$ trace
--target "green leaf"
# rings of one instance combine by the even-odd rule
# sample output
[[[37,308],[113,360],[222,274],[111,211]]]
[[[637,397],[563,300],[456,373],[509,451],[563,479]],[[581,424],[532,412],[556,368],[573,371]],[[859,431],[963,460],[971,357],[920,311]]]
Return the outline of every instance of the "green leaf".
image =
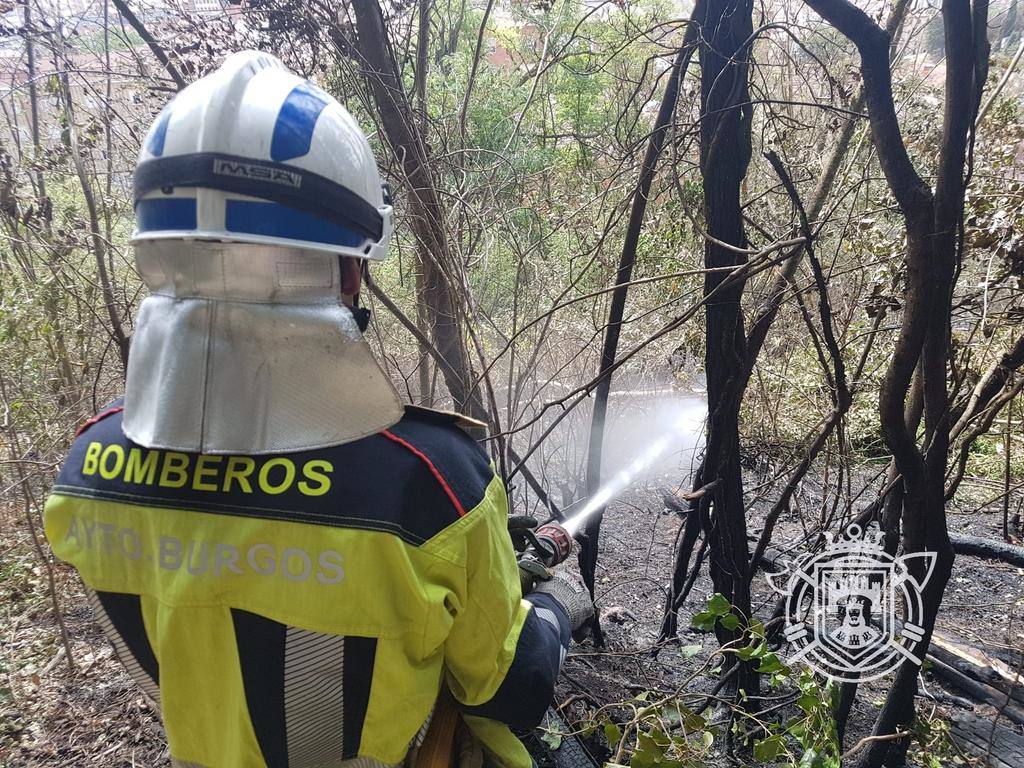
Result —
[[[713,630],[717,616],[709,611],[702,611],[695,614],[691,620],[691,624],[694,628],[708,631]]]
[[[670,729],[678,725],[682,722],[682,715],[679,707],[670,705],[663,708],[659,711],[659,717],[664,723],[668,725]]]
[[[686,659],[694,657],[703,650],[702,645],[684,645],[679,648],[679,652],[682,657]]]
[[[797,705],[806,713],[810,714],[820,703],[819,699],[811,693],[803,693],[797,701]]]
[[[707,601],[706,610],[716,616],[723,616],[727,614],[731,611],[732,606],[725,596],[720,593],[716,593]]]
[[[660,727],[653,727],[649,733],[649,735],[660,747],[667,747],[670,745],[671,741]]]
[[[801,757],[799,764],[800,768],[811,768],[820,762],[818,752],[812,747],[807,747],[807,748]]]
[[[618,725],[609,722],[604,725],[603,731],[606,741],[610,747],[615,748],[621,739],[622,732]]]
[[[694,731],[703,730],[707,724],[706,718],[701,715],[697,714],[685,707],[681,707],[680,711],[682,715],[682,722],[685,728],[690,731]]]
[[[740,623],[739,619],[736,615],[729,613],[722,617],[720,620],[721,625],[726,629],[731,631],[737,629]]]
[[[788,667],[781,662],[775,653],[767,653],[762,659],[757,669],[758,672],[765,673],[789,672]]]
[[[749,645],[736,651],[737,657],[744,661],[748,661],[755,658],[763,658],[767,652],[767,646],[763,641],[755,645]]]
[[[714,742],[714,734],[709,730],[705,730],[702,734],[701,741],[702,739],[702,744],[705,749],[710,749]]]
[[[767,738],[755,740],[753,751],[753,756],[755,760],[762,762],[771,762],[775,761],[779,754],[783,752],[785,748],[783,737],[780,735],[774,735]]]
[[[559,733],[548,731],[544,731],[540,736],[541,741],[553,751],[558,750],[561,745],[563,738],[561,734]]]
[[[637,743],[637,747],[634,751],[630,762],[631,768],[653,768],[658,765],[663,761],[665,750],[654,738],[647,734],[643,733],[638,735]]]

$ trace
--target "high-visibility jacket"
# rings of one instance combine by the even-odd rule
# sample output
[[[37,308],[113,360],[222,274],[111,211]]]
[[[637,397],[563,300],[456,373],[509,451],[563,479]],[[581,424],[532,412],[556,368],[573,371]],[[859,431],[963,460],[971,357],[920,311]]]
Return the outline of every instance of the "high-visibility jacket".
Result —
[[[86,424],[75,441],[45,508],[45,528],[55,554],[78,569],[92,596],[97,617],[130,674],[160,708],[175,766],[305,768],[394,766],[401,763],[424,730],[444,679],[463,709],[467,722],[499,765],[526,768],[531,759],[508,727],[531,727],[543,717],[569,637],[568,619],[560,605],[545,594],[523,600],[507,526],[507,495],[480,447],[445,415],[410,407],[401,422],[375,435],[327,449],[261,456],[200,455],[142,447],[125,438],[121,428],[121,408],[116,404]]]

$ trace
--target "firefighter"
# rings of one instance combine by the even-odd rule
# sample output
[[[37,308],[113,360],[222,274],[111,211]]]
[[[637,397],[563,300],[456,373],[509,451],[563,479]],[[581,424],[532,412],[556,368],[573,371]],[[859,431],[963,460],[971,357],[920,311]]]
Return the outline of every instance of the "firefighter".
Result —
[[[541,721],[572,632],[587,620],[593,607],[569,578],[551,579],[524,598],[508,533],[506,492],[478,444],[460,429],[460,417],[404,406],[362,336],[369,314],[357,306],[362,267],[386,256],[394,215],[366,137],[340,103],[266,53],[241,52],[176,96],[159,115],[144,140],[134,178],[136,266],[151,293],[138,311],[124,396],[81,428],[46,506],[46,532],[55,553],[80,571],[100,624],[132,677],[161,710],[174,766],[304,768],[396,766],[409,760],[445,684],[486,753],[498,765],[525,768],[532,760],[509,728],[528,729]]]

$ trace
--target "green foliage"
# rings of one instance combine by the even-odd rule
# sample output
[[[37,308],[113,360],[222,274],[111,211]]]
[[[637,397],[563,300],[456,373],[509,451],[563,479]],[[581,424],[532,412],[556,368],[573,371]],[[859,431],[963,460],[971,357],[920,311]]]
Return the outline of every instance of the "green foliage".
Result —
[[[695,614],[692,618],[692,627],[706,631],[714,630],[716,623],[720,623],[727,629],[735,629],[738,625],[738,618],[731,613],[732,607],[726,598],[720,593],[716,593],[708,599],[705,609]],[[731,621],[726,624],[727,618]]]
[[[741,662],[757,664],[757,670],[767,677],[769,686],[790,699],[786,716],[779,719],[763,719],[736,709],[732,735],[755,761],[797,768],[839,768],[839,751],[833,714],[838,688],[833,684],[822,685],[810,670],[789,668],[768,645],[764,623],[756,620],[743,623],[743,645],[722,649],[722,653],[733,653]],[[650,693],[643,693],[624,704],[636,714],[629,722],[614,721],[607,717],[598,725],[613,755],[621,754],[622,764],[635,768],[677,768],[702,765],[715,755],[717,741],[721,735],[704,714],[698,713],[687,696],[656,697]],[[695,618],[694,625],[711,630],[717,622],[737,617],[727,599],[717,592],[708,599],[704,608]],[[699,652],[699,646],[687,646],[683,655],[693,659]],[[705,670],[712,662],[713,656],[703,665]]]
[[[952,740],[950,722],[946,717],[934,713],[930,715],[917,714],[911,727],[912,739],[908,752],[908,758],[913,764],[927,768],[945,768],[951,765],[965,765],[961,751]]]
[[[1004,430],[997,424],[995,428],[996,433],[979,437],[975,442],[969,455],[966,473],[970,476],[984,477],[1002,480],[1005,472],[1005,456],[1004,437],[998,433]],[[1024,447],[1019,440],[1019,432],[1013,431],[1010,448],[1010,462],[1011,484],[1016,484],[1014,479],[1024,475]],[[985,494],[990,497],[996,494],[988,487]]]

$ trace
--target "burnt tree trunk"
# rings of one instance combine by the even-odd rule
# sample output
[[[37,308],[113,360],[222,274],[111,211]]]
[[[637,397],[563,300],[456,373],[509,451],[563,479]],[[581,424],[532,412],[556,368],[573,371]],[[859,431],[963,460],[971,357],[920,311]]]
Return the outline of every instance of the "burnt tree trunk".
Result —
[[[745,281],[738,280],[718,290],[729,269],[745,264],[747,243],[740,198],[741,188],[751,157],[751,108],[748,91],[752,6],[751,0],[708,0],[705,23],[699,46],[701,64],[700,157],[703,180],[706,233],[704,260],[706,270],[704,295],[715,294],[706,307],[706,367],[708,410],[708,425],[702,481],[716,485],[700,499],[698,511],[708,546],[709,566],[714,588],[731,602],[741,625],[731,631],[719,624],[715,630],[721,644],[740,640],[751,612],[748,545],[740,461],[739,423],[740,389],[736,381],[746,358],[745,332],[741,304]],[[754,696],[759,691],[759,676],[751,665],[744,664],[734,678],[736,688]],[[730,674],[736,656],[728,655],[722,674]]]
[[[734,380],[739,392],[738,397],[743,397],[761,350],[785,300],[790,292],[793,279],[806,246],[801,244],[792,249],[788,258],[779,266],[773,278],[766,302],[758,309],[748,326],[745,363],[742,375]],[[689,515],[677,540],[672,580],[666,602],[659,642],[675,638],[678,627],[677,611],[685,597],[682,592],[690,581],[690,560],[699,532],[699,516]],[[845,120],[835,145],[822,171],[806,213],[808,219],[817,220],[830,194],[853,138],[858,120],[849,115]],[[892,9],[886,27],[895,38],[889,57],[895,56],[895,41],[909,6],[909,0],[897,0]],[[865,96],[862,88],[851,104],[851,112],[859,113],[864,109]],[[703,485],[699,468],[692,487],[695,492]],[[697,512],[699,497],[690,501],[689,512]],[[756,566],[758,560],[755,555],[751,566]]]
[[[942,7],[946,54],[946,98],[939,163],[934,192],[915,169],[903,140],[894,104],[888,56],[890,35],[848,0],[804,0],[858,47],[872,133],[882,170],[905,219],[907,239],[905,291],[900,332],[881,388],[879,408],[882,432],[903,481],[901,540],[905,553],[935,552],[935,565],[922,596],[924,637],[917,649],[919,657],[927,649],[954,557],[947,530],[944,483],[948,464],[952,418],[947,387],[952,295],[958,270],[969,140],[987,70],[987,0],[944,0]],[[920,667],[906,660],[899,668],[873,732],[882,739],[871,742],[861,754],[860,766],[903,765],[908,739],[884,739],[911,727]],[[924,436],[908,429],[907,412],[917,376],[920,380]],[[918,557],[909,570],[920,580],[925,576],[925,564]]]

